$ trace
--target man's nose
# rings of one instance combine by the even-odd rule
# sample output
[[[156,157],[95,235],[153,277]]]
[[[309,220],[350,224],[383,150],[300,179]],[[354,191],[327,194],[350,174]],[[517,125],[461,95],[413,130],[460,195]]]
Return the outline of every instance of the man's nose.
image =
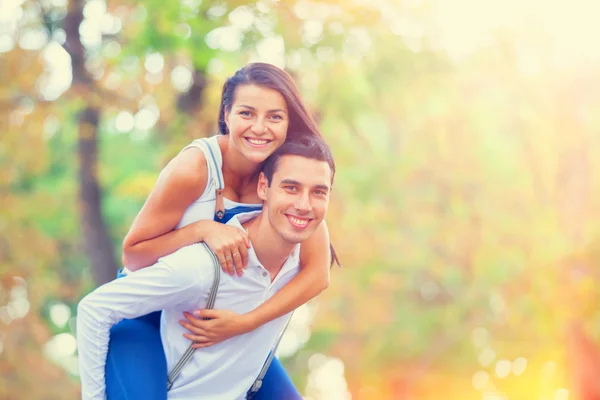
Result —
[[[311,211],[312,207],[310,200],[310,197],[308,193],[303,192],[298,195],[296,201],[294,205],[296,209],[297,210],[303,212],[307,212]]]

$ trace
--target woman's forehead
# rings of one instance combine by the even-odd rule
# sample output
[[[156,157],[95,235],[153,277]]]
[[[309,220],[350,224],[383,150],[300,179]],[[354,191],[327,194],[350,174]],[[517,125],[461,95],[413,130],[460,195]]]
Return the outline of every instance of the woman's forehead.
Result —
[[[235,106],[241,106],[246,105],[255,108],[265,108],[276,107],[287,111],[287,105],[284,97],[279,91],[262,86],[250,84],[252,85],[241,85],[236,89],[233,104]]]

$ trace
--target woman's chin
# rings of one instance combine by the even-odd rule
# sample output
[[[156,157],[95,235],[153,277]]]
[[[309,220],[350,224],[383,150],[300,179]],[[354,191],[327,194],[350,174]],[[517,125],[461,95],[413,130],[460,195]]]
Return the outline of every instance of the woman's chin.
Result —
[[[250,161],[259,164],[263,163],[275,150],[276,149],[270,148],[272,149],[256,150],[252,150],[248,151],[248,150],[244,151],[244,156]]]
[[[257,164],[261,164],[265,162],[268,157],[271,153],[267,154],[246,154],[246,159],[253,163]]]

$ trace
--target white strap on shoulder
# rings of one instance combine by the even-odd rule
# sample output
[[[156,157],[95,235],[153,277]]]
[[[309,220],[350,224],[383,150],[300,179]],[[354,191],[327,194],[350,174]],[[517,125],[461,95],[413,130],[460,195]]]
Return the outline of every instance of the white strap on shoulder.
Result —
[[[218,221],[222,219],[225,215],[225,209],[223,196],[224,180],[222,173],[222,160],[220,148],[218,142],[217,136],[206,139],[201,139],[201,143],[207,148],[210,155],[206,155],[209,168],[212,164],[213,175],[213,179],[215,187],[215,220]]]
[[[222,173],[222,158],[220,148],[218,144],[217,137],[213,136],[214,137],[197,139],[185,147],[182,151],[184,151],[190,148],[196,148],[200,150],[204,153],[207,162],[209,177],[214,183],[216,189],[224,189],[224,181]]]

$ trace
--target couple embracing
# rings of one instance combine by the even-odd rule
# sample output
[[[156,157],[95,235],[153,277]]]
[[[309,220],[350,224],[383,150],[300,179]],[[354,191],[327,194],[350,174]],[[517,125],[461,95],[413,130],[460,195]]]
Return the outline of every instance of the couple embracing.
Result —
[[[324,220],[328,207],[335,171],[332,154],[303,103],[296,86],[288,74],[271,64],[255,63],[241,69],[224,84],[219,115],[219,135],[194,141],[180,152],[162,171],[155,187],[134,222],[124,241],[123,260],[127,267],[121,277],[98,288],[83,299],[78,306],[77,331],[83,399],[225,399],[245,399],[250,389],[254,399],[301,399],[299,393],[276,358],[269,363],[260,388],[255,383],[293,310],[318,294],[329,285],[329,268],[335,257]]]

